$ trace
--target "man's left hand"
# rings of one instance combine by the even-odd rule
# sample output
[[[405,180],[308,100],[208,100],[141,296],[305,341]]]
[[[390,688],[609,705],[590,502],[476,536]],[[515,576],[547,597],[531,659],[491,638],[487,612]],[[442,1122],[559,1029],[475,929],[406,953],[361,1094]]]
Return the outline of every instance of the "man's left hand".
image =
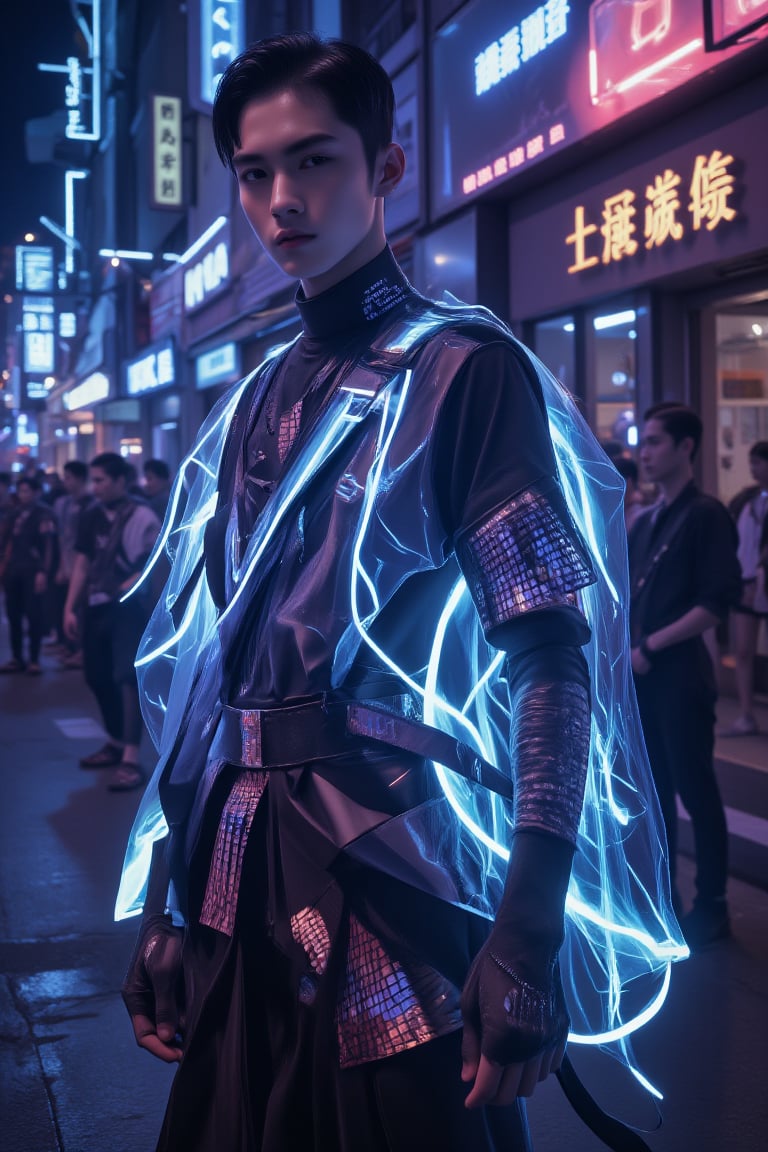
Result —
[[[464,1021],[462,1081],[474,1084],[464,1103],[470,1108],[488,1105],[510,1105],[517,1096],[531,1096],[537,1084],[559,1068],[564,1055],[569,1025],[557,963],[552,964],[537,985],[530,984],[494,952],[493,935],[477,956],[468,976],[462,997],[462,1010]]]

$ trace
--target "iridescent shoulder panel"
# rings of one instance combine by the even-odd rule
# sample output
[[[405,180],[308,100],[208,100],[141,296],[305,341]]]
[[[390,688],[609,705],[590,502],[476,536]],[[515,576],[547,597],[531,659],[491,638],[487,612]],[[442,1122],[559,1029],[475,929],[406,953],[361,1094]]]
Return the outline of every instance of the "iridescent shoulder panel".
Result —
[[[574,528],[566,527],[551,495],[543,487],[522,490],[511,500],[495,511],[489,519],[459,541],[456,552],[485,632],[528,611],[559,605],[575,605],[575,592],[595,581],[593,568]]]

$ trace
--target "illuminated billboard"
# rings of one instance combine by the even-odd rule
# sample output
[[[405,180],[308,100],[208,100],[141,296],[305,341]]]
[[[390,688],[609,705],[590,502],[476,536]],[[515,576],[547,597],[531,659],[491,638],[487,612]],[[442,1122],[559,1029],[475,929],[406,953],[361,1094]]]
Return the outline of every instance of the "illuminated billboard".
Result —
[[[53,248],[47,247],[24,245],[17,245],[16,250],[16,288],[21,291],[30,292],[51,293],[54,289],[54,263]]]
[[[24,354],[23,365],[25,373],[51,374],[55,367],[55,314],[53,297],[43,296],[24,296],[22,308],[22,319]]]
[[[701,0],[594,0],[586,4],[555,0],[537,5],[531,0],[500,5],[494,0],[474,0],[438,31],[433,44],[432,91],[432,211],[436,217],[571,145],[674,90],[768,35],[765,23],[751,33],[749,41],[709,55],[705,48],[705,12]],[[730,29],[746,4],[749,20],[767,0],[721,0],[708,6],[728,15],[717,26]]]

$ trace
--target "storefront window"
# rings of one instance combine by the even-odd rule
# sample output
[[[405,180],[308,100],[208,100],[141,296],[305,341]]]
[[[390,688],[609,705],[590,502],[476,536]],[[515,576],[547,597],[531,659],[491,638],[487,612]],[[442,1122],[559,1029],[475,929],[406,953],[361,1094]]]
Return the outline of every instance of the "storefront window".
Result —
[[[768,300],[741,305],[736,302],[722,306],[715,315],[716,375],[718,415],[717,471],[719,497],[727,503],[745,487],[754,483],[749,467],[749,449],[758,440],[768,440]]]
[[[534,351],[565,388],[573,394],[576,390],[575,351],[575,323],[573,315],[563,315],[538,322],[534,326]]]
[[[587,329],[588,394],[591,423],[597,438],[615,451],[635,448],[637,444],[637,356],[638,314],[634,307],[614,307],[589,314]]]

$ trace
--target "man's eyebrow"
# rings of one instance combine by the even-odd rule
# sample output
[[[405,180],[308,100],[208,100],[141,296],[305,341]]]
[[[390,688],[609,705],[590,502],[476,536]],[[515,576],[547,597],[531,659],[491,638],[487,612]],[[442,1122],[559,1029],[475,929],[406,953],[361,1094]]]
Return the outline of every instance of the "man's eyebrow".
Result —
[[[316,146],[324,144],[337,142],[337,138],[331,134],[318,133],[303,138],[292,143],[282,150],[283,155],[290,156]],[[234,165],[263,163],[266,159],[262,154],[253,152],[236,152],[233,158]]]

